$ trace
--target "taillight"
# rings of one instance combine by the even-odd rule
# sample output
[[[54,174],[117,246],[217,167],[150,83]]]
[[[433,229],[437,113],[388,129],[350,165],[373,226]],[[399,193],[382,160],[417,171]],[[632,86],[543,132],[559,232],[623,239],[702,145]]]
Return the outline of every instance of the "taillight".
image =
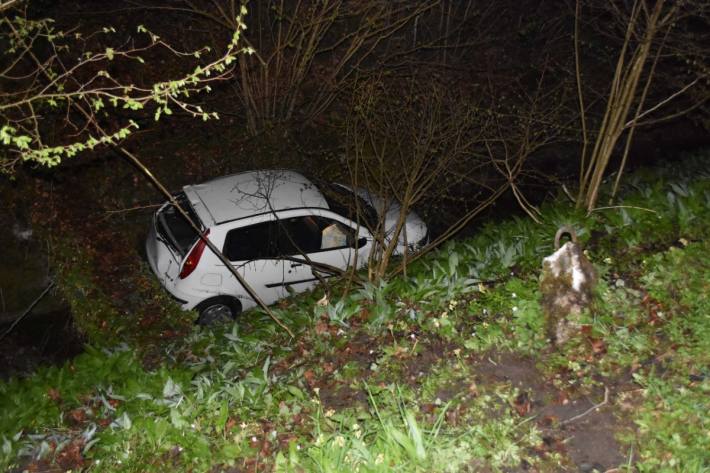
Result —
[[[204,238],[200,238],[189,253],[182,266],[179,276],[180,279],[184,279],[190,275],[194,270],[197,267],[206,245],[205,239],[209,236],[209,229],[203,235]]]

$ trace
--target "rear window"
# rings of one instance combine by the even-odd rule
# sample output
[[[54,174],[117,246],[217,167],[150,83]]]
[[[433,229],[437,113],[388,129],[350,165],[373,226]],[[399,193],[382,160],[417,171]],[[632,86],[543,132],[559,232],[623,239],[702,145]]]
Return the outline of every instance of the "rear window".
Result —
[[[158,212],[158,231],[163,238],[169,244],[181,255],[184,256],[198,238],[198,235],[176,207],[169,203]],[[175,195],[175,199],[195,223],[202,228],[202,224],[183,191]]]

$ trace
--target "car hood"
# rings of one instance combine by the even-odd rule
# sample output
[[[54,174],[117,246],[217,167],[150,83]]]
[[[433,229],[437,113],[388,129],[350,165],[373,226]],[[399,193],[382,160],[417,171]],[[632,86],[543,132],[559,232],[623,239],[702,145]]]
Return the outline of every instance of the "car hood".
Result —
[[[374,208],[381,218],[384,214],[385,237],[388,242],[396,228],[402,207],[400,203],[395,200],[384,198],[365,189],[357,188],[354,191]],[[416,212],[410,210],[407,215],[404,227],[398,238],[398,250],[402,251],[405,244],[411,248],[420,247],[427,243],[426,239],[428,235],[427,225]]]

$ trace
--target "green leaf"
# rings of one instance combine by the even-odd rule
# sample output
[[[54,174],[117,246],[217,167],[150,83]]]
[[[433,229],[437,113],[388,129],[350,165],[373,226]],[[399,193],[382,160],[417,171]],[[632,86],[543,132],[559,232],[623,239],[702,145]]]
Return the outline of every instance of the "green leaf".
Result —
[[[297,387],[293,385],[288,385],[287,388],[288,392],[295,397],[300,400],[304,400],[305,396],[302,390],[301,390]]]
[[[218,411],[218,416],[215,423],[218,430],[224,430],[224,428],[228,419],[229,412],[229,408],[228,404],[226,400],[222,400],[220,404],[219,413]]]
[[[24,150],[29,148],[29,145],[32,141],[31,137],[30,137],[26,135],[22,135],[14,138],[15,145],[20,149]]]
[[[8,145],[11,143],[13,135],[15,134],[16,130],[16,129],[8,125],[4,125],[0,130],[0,139],[4,145]]]
[[[181,414],[177,408],[171,408],[170,413],[170,420],[172,425],[176,428],[182,428],[187,426],[188,424],[184,419]]]

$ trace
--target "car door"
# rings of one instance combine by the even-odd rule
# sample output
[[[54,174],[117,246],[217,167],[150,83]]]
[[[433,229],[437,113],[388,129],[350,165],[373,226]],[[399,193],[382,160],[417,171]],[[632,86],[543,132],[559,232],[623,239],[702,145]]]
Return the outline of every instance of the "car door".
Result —
[[[277,221],[268,221],[233,229],[226,233],[223,252],[246,282],[256,291],[258,295],[266,304],[270,304],[285,296],[284,279],[284,260],[280,257],[277,244]],[[233,294],[242,299],[252,299],[232,274],[223,285],[226,293]],[[248,304],[245,308],[252,305]]]
[[[326,279],[338,273],[330,269],[344,270],[354,263],[356,249],[358,245],[354,229],[334,219],[315,215],[309,215],[279,220],[278,239],[280,252],[284,255],[284,286],[291,292],[301,292],[311,288],[322,279]]]

